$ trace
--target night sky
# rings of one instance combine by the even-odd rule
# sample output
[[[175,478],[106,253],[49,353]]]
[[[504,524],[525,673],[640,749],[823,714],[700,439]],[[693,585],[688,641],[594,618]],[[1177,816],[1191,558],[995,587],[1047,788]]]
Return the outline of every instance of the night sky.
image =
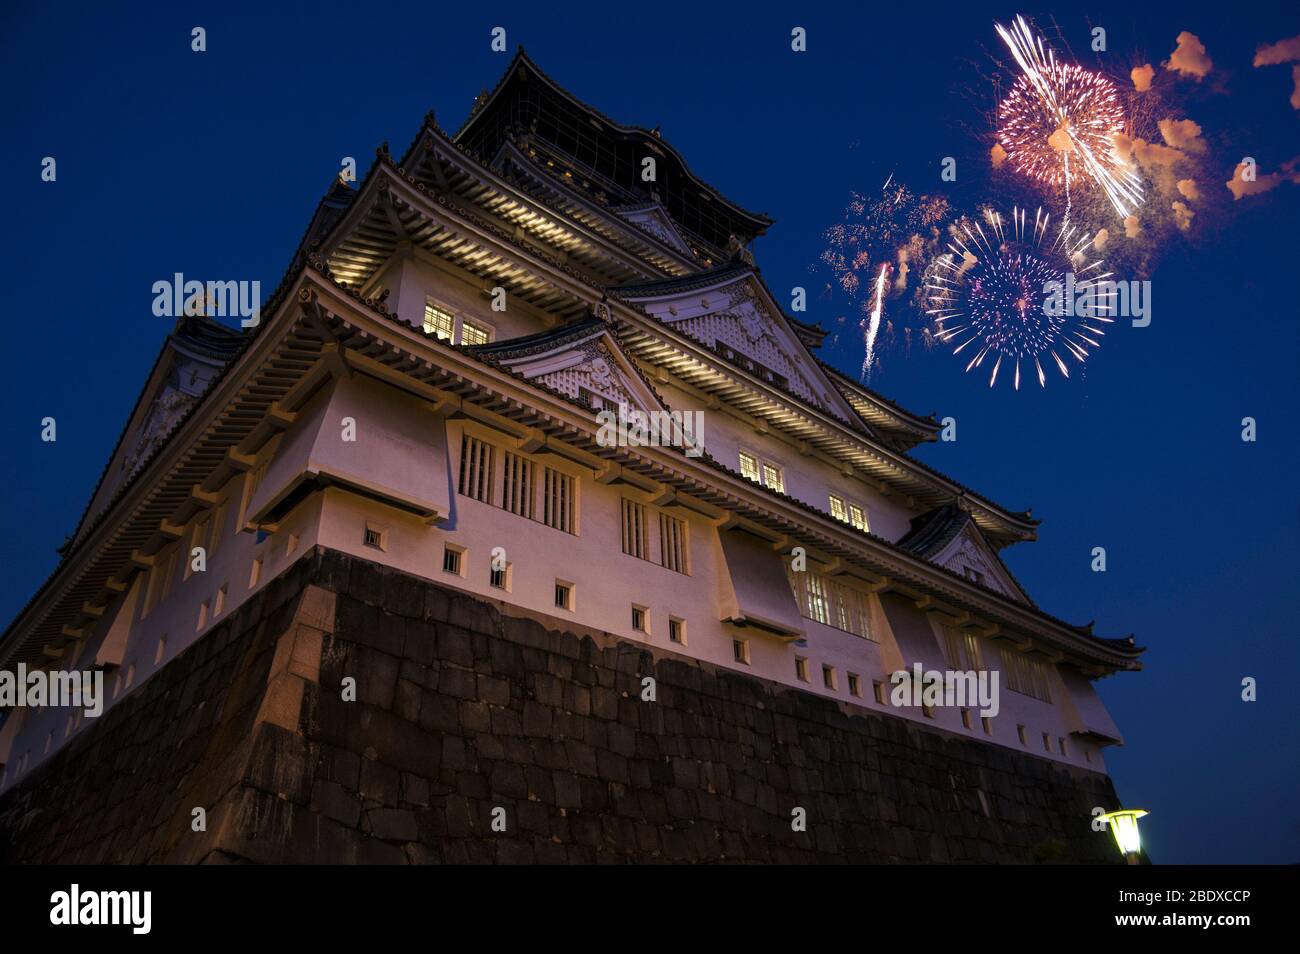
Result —
[[[1125,75],[1133,64],[1167,60],[1181,30],[1198,35],[1215,65],[1210,75],[1168,87],[1181,112],[1203,126],[1206,208],[1187,235],[1174,235],[1153,250],[1150,327],[1117,324],[1082,375],[1020,390],[989,387],[946,349],[886,345],[870,385],[910,409],[958,419],[958,441],[920,448],[918,457],[1004,505],[1042,518],[1039,541],[1003,551],[1011,569],[1048,613],[1146,644],[1145,672],[1108,677],[1098,687],[1128,742],[1107,757],[1122,802],[1149,810],[1143,840],[1155,862],[1300,862],[1297,676],[1297,358],[1300,342],[1295,301],[1300,184],[1233,202],[1224,185],[1244,154],[1269,173],[1300,153],[1300,112],[1290,106],[1291,64],[1252,68],[1255,47],[1300,34],[1300,12],[1286,3],[1254,3],[1227,17],[1222,3],[1062,5],[1049,8],[895,3],[817,13],[810,4],[640,5],[427,4],[256,4],[165,4],[152,11],[21,3],[9,8],[0,42],[0,78],[6,93],[3,162],[9,207],[0,264],[10,341],[3,358],[4,507],[0,618],[9,621],[56,565],[55,548],[72,532],[172,321],[151,315],[152,282],[173,276],[259,280],[269,296],[343,156],[355,156],[363,173],[382,140],[400,155],[432,107],[445,129],[457,129],[480,89],[493,87],[511,57],[489,50],[489,30],[498,25],[557,81],[616,121],[661,129],[698,175],[741,205],[777,219],[753,251],[778,298],[796,284],[809,288],[808,318],[838,333],[823,357],[855,376],[864,356],[854,303],[828,286],[818,257],[853,192],[874,193],[891,173],[918,191],[947,195],[960,210],[1007,194],[989,168],[987,133],[999,47],[992,25],[1022,11],[1090,64],[1089,27],[1107,29],[1106,65]],[[919,330],[921,317],[901,298],[887,303],[887,317]],[[790,52],[791,27],[808,29],[808,53]],[[190,52],[191,27],[206,27],[208,52]],[[40,420],[57,418],[58,443],[41,443]],[[57,158],[57,183],[40,181],[41,157]],[[1258,702],[1240,701],[1242,678],[1259,679]],[[957,182],[940,182],[942,157],[957,158]],[[1242,417],[1258,419],[1258,442],[1241,441]],[[1089,570],[1094,546],[1107,548],[1108,572]]]

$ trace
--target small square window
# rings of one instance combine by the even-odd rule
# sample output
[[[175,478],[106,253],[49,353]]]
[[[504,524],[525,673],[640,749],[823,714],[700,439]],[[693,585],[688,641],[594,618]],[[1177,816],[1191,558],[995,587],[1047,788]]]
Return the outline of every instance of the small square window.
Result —
[[[981,721],[983,730],[986,735],[992,735],[992,723],[990,717],[981,717]]]
[[[262,557],[257,557],[252,561],[248,586],[250,590],[256,587],[260,581],[263,563]]]
[[[733,639],[733,657],[736,662],[748,665],[750,661],[750,654],[748,641],[743,639]]]
[[[670,642],[682,645],[686,645],[685,625],[684,621],[670,616],[669,621],[669,638]]]
[[[286,544],[285,553],[286,557],[292,555],[296,550],[300,539],[298,534],[294,533],[290,533]]]
[[[961,718],[963,727],[969,730],[973,728],[973,723],[971,710],[964,707],[961,711]]]
[[[822,669],[823,681],[825,688],[833,690],[837,689],[837,676],[834,667],[823,665]]]
[[[463,575],[462,570],[462,557],[463,551],[448,544],[444,550],[443,571],[459,576]]]
[[[569,583],[557,580],[555,583],[555,590],[554,594],[556,607],[568,610],[572,610],[573,585]]]
[[[1044,732],[1042,735],[1043,746],[1045,751],[1050,752],[1051,750],[1051,741],[1049,733]]]
[[[805,682],[809,681],[807,659],[804,657],[796,657],[795,664],[796,677],[801,681]]]
[[[202,630],[207,623],[210,606],[209,601],[203,601],[200,605],[197,623],[196,630]]]
[[[887,699],[885,691],[885,686],[883,681],[873,681],[873,689],[875,701],[880,705],[887,705]]]
[[[1062,756],[1068,756],[1066,740],[1064,737],[1058,737],[1058,745],[1059,751]]]
[[[1027,745],[1027,739],[1024,725],[1017,725],[1017,731],[1019,742],[1023,745]]]
[[[631,624],[634,631],[646,632],[646,608],[634,605],[631,609]]]
[[[833,517],[838,520],[847,521],[848,517],[844,500],[840,497],[832,494],[829,497],[830,510]]]
[[[1091,750],[1092,749],[1086,748],[1084,750],[1085,759],[1088,763],[1092,763]]]
[[[367,524],[365,528],[363,542],[365,546],[381,550],[386,550],[386,532],[380,529]],[[291,537],[291,543],[296,543],[296,537]]]
[[[849,673],[847,678],[849,691],[852,696],[860,698],[862,694],[859,675],[854,673]]]
[[[213,618],[220,616],[224,609],[227,594],[228,584],[224,584],[219,587],[214,596],[213,611]]]
[[[154,664],[157,665],[166,657],[167,637],[162,635],[159,640],[156,648]]]
[[[850,504],[849,507],[849,522],[857,529],[865,531],[869,529],[864,509],[859,506]]]

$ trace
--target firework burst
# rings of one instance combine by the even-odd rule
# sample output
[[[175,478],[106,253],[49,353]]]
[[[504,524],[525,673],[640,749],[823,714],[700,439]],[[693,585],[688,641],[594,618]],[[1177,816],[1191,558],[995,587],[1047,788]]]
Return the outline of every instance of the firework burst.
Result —
[[[1116,137],[1126,132],[1126,116],[1117,87],[1103,74],[1056,61],[1055,53],[1033,34],[1022,16],[1009,28],[994,24],[1022,72],[1008,95],[998,106],[998,141],[1013,168],[1044,185],[1065,191],[1069,219],[1071,183],[1092,183],[1101,190],[1120,218],[1129,217],[1144,200],[1141,176],[1115,150]]]
[[[1090,350],[1099,347],[1105,324],[1113,322],[1113,287],[1093,246],[1093,238],[1065,220],[1049,238],[1049,217],[1039,209],[1030,223],[1024,210],[1016,208],[1008,223],[998,212],[986,210],[983,223],[963,218],[951,227],[947,253],[940,255],[927,270],[923,293],[938,342],[953,345],[954,354],[970,353],[967,372],[981,367],[986,359],[993,358],[989,387],[995,386],[1004,359],[1014,364],[1013,384],[1019,390],[1022,362],[1031,362],[1040,386],[1047,386],[1043,360],[1049,357],[1064,377],[1071,375],[1067,357],[1081,364]],[[1051,288],[1068,289],[1092,306],[1088,308],[1047,308]]]

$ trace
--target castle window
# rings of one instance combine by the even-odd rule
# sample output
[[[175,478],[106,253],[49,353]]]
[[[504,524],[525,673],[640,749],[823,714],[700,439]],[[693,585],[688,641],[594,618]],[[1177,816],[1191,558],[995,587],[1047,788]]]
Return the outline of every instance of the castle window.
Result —
[[[855,528],[865,531],[869,529],[864,509],[856,505],[849,504],[849,521]]]
[[[887,705],[887,699],[885,691],[885,684],[881,681],[873,681],[873,689],[875,701],[880,705]]]
[[[829,496],[830,512],[835,519],[846,522],[848,521],[848,515],[846,506],[844,500],[833,494]]]
[[[778,466],[772,463],[764,461],[762,466],[763,484],[770,489],[780,492],[784,492],[785,488],[782,469]]]
[[[209,601],[204,600],[200,605],[196,627],[196,631],[203,629],[207,623],[209,613],[210,605]]]
[[[808,660],[804,657],[795,657],[795,668],[796,678],[801,681],[805,682],[809,682],[808,669]]]
[[[491,339],[491,329],[463,319],[461,333],[461,345],[480,345],[488,343]]]
[[[451,341],[453,336],[454,322],[454,315],[449,311],[437,306],[431,300],[426,300],[423,323],[423,330],[429,334],[435,334],[438,338]]]
[[[621,501],[622,549],[624,553],[643,559],[648,559],[648,543],[646,535],[646,509],[644,505],[623,497]]]
[[[156,649],[154,663],[156,666],[164,659],[166,654],[167,640],[167,636],[162,636],[159,640]]]
[[[848,673],[848,686],[850,694],[855,697],[861,697],[862,693],[861,691],[860,676],[854,673]]]
[[[973,728],[973,723],[971,710],[967,708],[961,708],[961,718],[963,727],[969,730]]]
[[[1058,737],[1058,746],[1061,756],[1068,756],[1066,741],[1065,737]]]
[[[750,653],[748,640],[738,638],[733,640],[733,657],[736,662],[747,665],[750,663]]]
[[[1017,724],[1017,731],[1019,742],[1023,745],[1027,745],[1026,728],[1023,724]]]
[[[573,584],[563,581],[557,580],[555,583],[555,590],[554,595],[556,607],[572,611],[573,607],[572,601],[573,595]]]
[[[489,582],[491,587],[509,591],[510,574],[511,564],[507,562],[503,567],[499,568],[494,567],[490,568],[490,575]]]
[[[227,593],[228,584],[224,584],[219,587],[214,596],[213,613],[213,618],[220,616],[223,611]]]
[[[575,481],[573,477],[547,467],[544,470],[544,524],[567,533],[575,533]]]
[[[260,556],[252,561],[248,586],[250,590],[256,587],[259,583],[263,564],[263,560]]]
[[[463,549],[447,543],[444,550],[443,571],[449,573],[459,576],[463,576],[462,565],[462,559]]]
[[[837,690],[837,675],[834,667],[827,665],[823,665],[822,669],[823,683],[825,688],[832,690]]]
[[[491,503],[491,485],[493,446],[467,434],[463,434],[462,441],[458,488],[458,493],[485,503]]]
[[[760,475],[758,459],[755,456],[743,450],[739,452],[739,460],[741,473],[745,478],[755,482],[760,482]]]
[[[981,721],[983,730],[986,735],[992,735],[992,723],[990,717],[981,717]]]
[[[632,629],[636,631],[643,632],[647,632],[646,617],[646,608],[641,606],[633,605],[631,609],[631,621]]]
[[[386,533],[382,530],[367,524],[364,531],[363,544],[366,546],[381,550],[386,550]],[[290,540],[291,546],[296,543],[296,536],[291,536]],[[287,552],[291,552],[291,549],[287,548]]]
[[[1042,733],[1042,738],[1044,750],[1050,753],[1051,749],[1051,743],[1050,736],[1047,732]]]
[[[533,517],[534,464],[531,460],[507,451],[503,460],[502,503],[503,508],[517,515],[529,518]]]
[[[661,513],[659,517],[660,523],[660,541],[661,565],[668,569],[684,574],[688,573],[687,558],[687,525],[683,520]]]
[[[1025,654],[1010,650],[1002,650],[1003,678],[1008,689],[1027,695],[1045,702],[1051,703],[1049,668],[1041,660],[1028,658]]]
[[[674,617],[670,617],[668,634],[670,642],[682,645],[686,645],[685,626],[684,621]]]

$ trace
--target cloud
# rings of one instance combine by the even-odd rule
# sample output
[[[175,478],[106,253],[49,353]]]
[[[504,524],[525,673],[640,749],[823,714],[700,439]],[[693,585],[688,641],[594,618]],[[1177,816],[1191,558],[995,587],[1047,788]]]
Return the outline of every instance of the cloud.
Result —
[[[1189,230],[1191,225],[1191,221],[1195,214],[1195,212],[1183,202],[1175,200],[1171,206],[1174,213],[1175,223],[1180,230],[1185,232]]]
[[[1136,239],[1141,235],[1142,231],[1141,223],[1136,216],[1129,216],[1124,219],[1125,235],[1127,239]]]
[[[1187,153],[1199,153],[1205,150],[1205,143],[1200,137],[1202,129],[1195,121],[1189,119],[1177,120],[1168,118],[1158,121],[1158,128],[1164,140],[1169,146]]]
[[[1187,31],[1179,32],[1176,41],[1176,47],[1169,59],[1163,64],[1166,69],[1200,80],[1212,70],[1212,63],[1204,45],[1197,36]]]
[[[1274,65],[1300,60],[1300,35],[1258,47],[1253,62],[1253,66],[1258,67]]]
[[[1103,251],[1109,239],[1109,231],[1103,227],[1097,231],[1093,239],[1093,246],[1098,252]]]
[[[993,168],[998,169],[1004,164],[1008,157],[1006,150],[1002,147],[1000,143],[995,143],[990,152],[990,156]]]
[[[1264,175],[1255,174],[1253,179],[1245,179],[1246,170],[1250,167],[1243,163],[1236,166],[1232,178],[1225,185],[1233,194],[1235,201],[1247,196],[1257,195],[1270,191],[1285,182],[1300,183],[1300,155],[1282,164],[1281,171]]]
[[[1294,88],[1290,99],[1290,103],[1293,109],[1300,110],[1300,65],[1295,65],[1292,69]]]
[[[1182,196],[1190,201],[1196,201],[1200,199],[1201,195],[1199,189],[1195,180],[1189,178],[1180,180],[1175,184],[1179,192]]]
[[[1136,91],[1141,92],[1149,91],[1155,74],[1155,68],[1150,64],[1145,64],[1131,70],[1130,75]]]
[[[1140,138],[1133,139],[1123,134],[1117,134],[1114,139],[1114,153],[1124,161],[1135,161],[1144,168],[1150,171],[1166,169],[1188,157],[1178,149],[1156,143],[1149,143]]]

